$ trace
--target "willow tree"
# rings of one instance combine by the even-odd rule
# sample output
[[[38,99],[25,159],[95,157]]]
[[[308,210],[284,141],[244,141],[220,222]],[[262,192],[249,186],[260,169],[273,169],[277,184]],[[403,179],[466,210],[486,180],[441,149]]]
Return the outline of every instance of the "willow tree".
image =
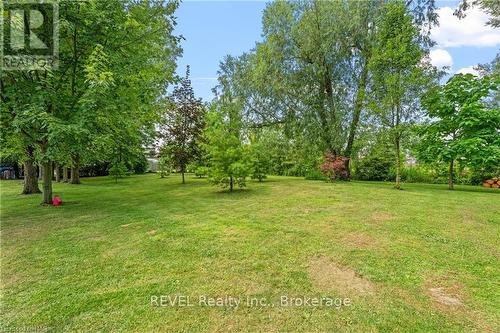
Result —
[[[245,116],[254,128],[279,124],[283,126],[289,137],[301,136],[311,146],[316,146],[318,151],[331,153],[336,156],[345,156],[347,164],[356,151],[355,144],[359,127],[368,110],[368,96],[372,85],[369,65],[373,54],[375,35],[385,1],[277,1],[268,5],[263,14],[262,42],[257,43],[254,50],[237,58],[229,57],[220,68],[233,70],[225,71],[243,105]],[[407,5],[413,14],[412,18],[417,25],[429,26],[435,21],[433,1],[407,1]],[[419,39],[423,44],[426,39],[424,32]]]

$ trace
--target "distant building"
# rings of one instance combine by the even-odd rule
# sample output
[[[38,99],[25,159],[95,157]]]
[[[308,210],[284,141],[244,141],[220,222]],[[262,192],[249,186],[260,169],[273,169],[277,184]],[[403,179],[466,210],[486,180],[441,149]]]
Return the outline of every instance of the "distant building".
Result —
[[[0,179],[7,180],[12,180],[16,179],[16,171],[14,167],[12,166],[4,165],[0,165]]]

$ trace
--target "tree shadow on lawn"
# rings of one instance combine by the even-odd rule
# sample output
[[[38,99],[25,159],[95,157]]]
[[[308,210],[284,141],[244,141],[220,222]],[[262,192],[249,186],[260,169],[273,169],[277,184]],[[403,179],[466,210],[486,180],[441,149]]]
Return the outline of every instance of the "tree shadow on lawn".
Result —
[[[262,181],[258,181],[257,179],[253,179],[249,180],[250,183],[261,184],[272,183],[276,183],[283,182],[283,179],[269,178],[267,178]],[[304,178],[298,177],[296,177],[296,180],[304,180]],[[289,179],[284,179],[285,181]]]
[[[490,188],[485,188],[480,186],[468,185],[455,185],[454,190],[448,190],[448,184],[442,184],[420,183],[402,183],[402,191],[427,190],[446,191],[451,193],[456,192],[486,193],[491,193],[500,194],[500,189]],[[386,189],[393,189],[394,184],[393,182],[373,181],[352,181],[351,184],[359,184],[365,186],[371,186]]]
[[[461,185],[455,186],[455,190],[448,190],[447,185],[443,188],[439,187],[439,190],[445,190],[451,192],[464,192],[481,193],[496,194],[496,195],[500,194],[500,189],[490,188],[486,188],[479,186],[473,187],[475,186],[470,185],[469,187],[462,187]]]
[[[232,192],[228,189],[223,189],[214,187],[209,195],[215,197],[221,198],[222,197],[231,199],[235,199],[248,198],[260,195],[266,194],[269,192],[267,188],[260,187],[258,188],[235,188]]]
[[[452,193],[457,192],[462,192],[490,194],[496,194],[496,195],[500,194],[500,189],[490,188],[485,188],[480,186],[468,185],[454,185],[454,190],[449,190],[447,184],[435,184],[413,183],[409,183],[408,186],[417,185],[412,188],[418,189],[419,188]]]

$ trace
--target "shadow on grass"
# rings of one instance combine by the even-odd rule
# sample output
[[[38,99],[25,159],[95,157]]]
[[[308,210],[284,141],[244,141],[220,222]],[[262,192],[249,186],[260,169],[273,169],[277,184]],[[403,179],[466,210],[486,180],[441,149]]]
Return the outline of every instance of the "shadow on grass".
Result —
[[[455,185],[455,189],[453,190],[449,190],[447,186],[447,185],[443,187],[439,187],[439,190],[443,190],[451,192],[451,193],[456,192],[468,192],[479,193],[500,194],[500,189],[490,188],[486,188],[479,186],[474,187],[474,186],[467,187],[463,187],[460,185]]]
[[[251,179],[250,182],[253,183],[260,184],[273,183],[277,183],[281,181],[282,180],[270,178],[271,179],[267,178],[262,181],[258,181],[257,179]],[[301,179],[300,177],[299,179]]]
[[[448,190],[448,184],[441,184],[419,183],[402,183],[402,187],[401,190],[421,190],[425,189],[429,190],[444,191],[452,193],[455,192],[485,193],[500,194],[500,189],[489,188],[485,188],[480,186],[468,185],[456,185],[454,190]],[[382,188],[387,189],[394,189],[394,182],[372,181],[352,181],[351,184],[361,184],[364,186],[370,186]]]
[[[213,197],[221,198],[222,197],[230,199],[235,199],[248,198],[266,194],[268,193],[268,189],[260,187],[258,188],[235,188],[232,192],[228,189],[224,189],[213,187],[213,190],[208,194]]]

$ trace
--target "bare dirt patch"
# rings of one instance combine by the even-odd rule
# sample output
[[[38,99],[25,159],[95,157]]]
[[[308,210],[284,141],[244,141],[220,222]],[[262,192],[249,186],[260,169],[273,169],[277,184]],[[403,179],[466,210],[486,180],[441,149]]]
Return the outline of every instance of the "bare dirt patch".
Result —
[[[337,264],[327,257],[322,256],[320,257],[315,257],[310,260],[308,272],[314,288],[323,291],[338,290],[336,291],[346,292],[346,294],[354,293],[361,294],[368,294],[373,292],[374,288],[373,284],[368,280],[350,268],[342,266]]]
[[[465,286],[456,279],[456,272],[450,271],[443,275],[433,276],[427,279],[427,281],[424,285],[426,292],[437,305],[443,309],[447,309],[456,308],[462,306],[465,298]]]
[[[151,230],[147,232],[147,234],[152,236],[156,234],[157,232],[157,230]]]
[[[461,300],[457,297],[453,295],[448,294],[448,292],[442,287],[439,287],[435,288],[430,288],[429,290],[430,294],[434,300],[441,304],[451,306],[458,306],[462,305],[462,304]]]
[[[471,224],[476,222],[476,215],[473,211],[469,210],[463,210],[462,212],[463,220],[465,223],[469,223]]]
[[[479,332],[494,332],[499,331],[494,329],[495,325],[486,317],[484,313],[467,306],[469,299],[466,286],[458,280],[457,272],[449,271],[444,275],[436,275],[432,274],[426,281],[423,286],[426,294],[430,297],[436,308],[447,315],[457,320],[467,318],[470,322],[471,327],[475,327],[475,330]]]
[[[349,233],[342,238],[342,242],[348,246],[348,247],[353,248],[365,249],[377,247],[378,244],[377,240],[370,236],[366,234],[360,233]]]
[[[377,223],[381,223],[390,220],[394,217],[391,213],[385,212],[374,212],[371,216],[371,221]]]

